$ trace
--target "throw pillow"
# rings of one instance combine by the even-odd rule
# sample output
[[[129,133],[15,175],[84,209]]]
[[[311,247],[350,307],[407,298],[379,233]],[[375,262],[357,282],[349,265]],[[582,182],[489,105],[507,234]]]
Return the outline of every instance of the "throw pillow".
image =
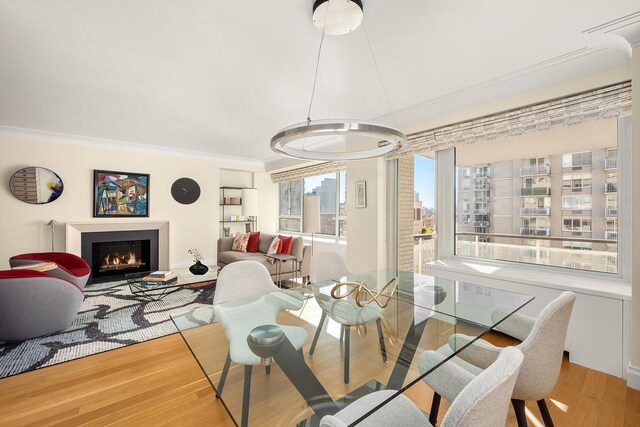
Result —
[[[247,252],[254,252],[252,253],[258,252],[259,245],[260,241],[260,232],[250,232],[249,234],[249,238],[247,248]]]
[[[288,237],[280,235],[278,236],[281,242],[280,249],[279,247],[278,253],[283,254],[290,255],[292,246],[292,241],[293,237]]]
[[[235,251],[243,252],[247,252],[247,247],[249,239],[249,233],[243,233],[237,232],[234,238],[234,240],[232,246],[232,250]]]
[[[281,244],[281,242],[278,236],[276,236],[272,241],[267,252],[267,254],[277,254],[279,248]],[[272,264],[274,264],[275,260],[271,258],[267,258],[267,261]]]

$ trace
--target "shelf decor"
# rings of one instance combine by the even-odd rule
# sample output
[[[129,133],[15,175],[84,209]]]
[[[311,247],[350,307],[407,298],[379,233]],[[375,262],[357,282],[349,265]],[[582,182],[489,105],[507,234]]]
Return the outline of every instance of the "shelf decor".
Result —
[[[220,191],[219,205],[220,207],[220,235],[228,237],[238,232],[242,233],[256,230],[257,226],[257,189],[251,188],[241,187],[221,186]]]

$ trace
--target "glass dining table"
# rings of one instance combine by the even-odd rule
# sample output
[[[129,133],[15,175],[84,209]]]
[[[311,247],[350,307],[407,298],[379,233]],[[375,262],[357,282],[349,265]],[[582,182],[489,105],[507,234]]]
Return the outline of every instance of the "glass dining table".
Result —
[[[449,337],[457,332],[478,339],[531,301],[534,297],[517,293],[434,276],[390,269],[381,270],[348,276],[256,297],[203,306],[184,312],[172,313],[172,319],[222,403],[235,423],[242,426],[317,426],[323,416],[335,413],[360,397],[372,392],[385,389],[397,390],[395,396],[408,390],[441,365],[425,370],[420,368],[420,354],[449,345]],[[337,286],[344,282],[361,283],[370,291],[357,303],[351,286]],[[393,284],[373,300],[386,284],[397,277],[397,290],[390,296]],[[265,325],[265,313],[273,313],[275,321]],[[451,358],[465,348],[451,348]],[[365,417],[389,402],[392,398],[366,413]],[[252,371],[242,364],[254,364]]]

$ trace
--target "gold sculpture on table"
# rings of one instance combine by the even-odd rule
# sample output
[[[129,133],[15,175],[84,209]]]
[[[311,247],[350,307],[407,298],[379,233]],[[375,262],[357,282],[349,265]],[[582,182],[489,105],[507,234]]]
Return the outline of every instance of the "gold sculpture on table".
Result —
[[[331,291],[331,296],[335,299],[343,299],[355,293],[355,302],[360,307],[364,307],[368,304],[374,301],[381,308],[386,308],[396,291],[399,283],[397,277],[392,277],[380,291],[375,294],[365,286],[366,279],[363,279],[359,282],[341,282],[335,285]],[[386,301],[383,303],[377,299],[381,296],[386,296],[382,294],[392,285],[391,292],[386,297]],[[343,295],[339,295],[338,292],[343,287],[352,288],[350,291]],[[371,297],[367,299],[367,293]]]

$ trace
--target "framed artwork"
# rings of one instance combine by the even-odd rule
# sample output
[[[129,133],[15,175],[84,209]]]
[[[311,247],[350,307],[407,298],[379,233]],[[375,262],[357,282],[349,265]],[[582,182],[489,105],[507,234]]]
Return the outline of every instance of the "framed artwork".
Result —
[[[94,217],[149,217],[149,174],[94,170],[94,182],[93,199],[94,203],[93,212]]]
[[[358,181],[355,185],[355,208],[366,208],[367,206],[366,183],[366,181]]]

